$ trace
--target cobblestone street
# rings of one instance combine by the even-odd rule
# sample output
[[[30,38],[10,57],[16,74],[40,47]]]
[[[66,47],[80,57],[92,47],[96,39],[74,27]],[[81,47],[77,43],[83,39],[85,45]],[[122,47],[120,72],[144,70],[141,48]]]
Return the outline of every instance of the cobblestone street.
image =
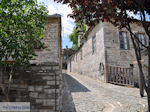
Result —
[[[66,112],[144,112],[146,111],[147,103],[146,97],[142,98],[139,95],[139,90],[136,88],[127,87],[119,86],[101,82],[90,78],[86,76],[75,74],[64,74],[65,90],[63,100],[63,111]]]

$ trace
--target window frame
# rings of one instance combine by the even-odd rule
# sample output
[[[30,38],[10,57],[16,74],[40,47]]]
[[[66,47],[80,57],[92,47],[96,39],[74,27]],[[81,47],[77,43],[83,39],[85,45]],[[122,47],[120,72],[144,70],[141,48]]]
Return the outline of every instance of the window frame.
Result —
[[[93,54],[96,53],[96,36],[95,34],[92,38],[92,52]]]
[[[78,60],[78,53],[76,53],[76,63]]]
[[[80,60],[84,59],[83,58],[83,52],[81,47],[81,49],[80,56],[81,54]]]
[[[143,39],[141,40],[140,40],[141,36],[140,37],[139,39],[139,35],[142,35],[144,36],[144,40],[145,42],[144,41],[145,44],[143,45],[147,45],[147,42],[145,33],[141,32],[139,32],[138,31],[137,36],[140,42],[141,41],[141,43]],[[144,46],[142,46],[139,42],[140,46],[140,49],[143,50],[144,48]]]
[[[130,50],[130,45],[128,33],[127,31],[119,31],[119,40],[120,46],[120,50]],[[122,39],[121,39],[120,35],[121,37],[120,33],[123,33],[121,34],[126,33],[126,41],[125,43],[125,38],[122,34]],[[121,44],[123,44],[123,48],[122,49]],[[124,47],[127,45],[127,48]],[[122,40],[123,43],[121,43]]]

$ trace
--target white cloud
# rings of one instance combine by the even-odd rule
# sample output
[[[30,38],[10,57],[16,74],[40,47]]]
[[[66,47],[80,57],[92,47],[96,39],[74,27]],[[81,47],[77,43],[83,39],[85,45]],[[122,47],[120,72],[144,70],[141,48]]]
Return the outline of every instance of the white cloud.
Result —
[[[53,6],[53,4],[50,4],[48,7],[49,14],[51,15],[52,14],[59,13],[56,8],[56,7]]]
[[[68,17],[67,16],[67,15],[72,13],[72,12],[71,8],[66,5],[62,5],[61,3],[57,3],[53,1],[55,0],[48,0],[50,1],[46,0],[38,0],[38,2],[42,2],[48,7],[49,15],[55,14],[58,13],[56,14],[61,14],[62,18],[62,38],[68,38],[68,37],[72,32],[74,25],[74,20]],[[67,43],[69,44],[70,46],[68,47],[71,47],[71,45],[69,42],[69,41],[68,40],[66,44],[65,44],[66,46]],[[67,40],[69,39],[61,39],[65,41],[66,40]],[[62,42],[64,43],[66,42]],[[62,46],[64,47],[64,45]]]

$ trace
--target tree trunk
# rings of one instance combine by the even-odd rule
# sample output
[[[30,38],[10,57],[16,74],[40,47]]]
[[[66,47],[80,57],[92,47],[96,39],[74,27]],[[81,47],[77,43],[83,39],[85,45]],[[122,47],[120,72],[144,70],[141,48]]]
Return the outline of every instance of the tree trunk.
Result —
[[[143,83],[141,77],[139,77],[139,82],[140,94],[141,97],[144,97],[144,90]]]
[[[0,87],[2,91],[2,92],[5,97],[6,102],[9,102],[9,96],[7,92],[6,91],[5,86],[6,88],[5,81],[4,82],[5,78],[4,76],[8,73],[6,73],[6,65],[5,65],[3,70],[1,71],[2,75],[2,81],[0,83]]]
[[[9,102],[9,98],[8,95],[5,90],[3,86],[3,85],[0,84],[0,88],[2,89],[2,92],[6,99],[6,102]]]
[[[136,46],[135,39],[133,38],[138,38],[134,36],[129,23],[128,24],[127,30],[131,33],[130,34],[131,38],[135,53],[137,62],[138,63],[139,73],[139,80],[141,81],[138,81],[142,83],[138,85],[141,87],[140,90],[141,93],[140,92],[141,97],[145,95],[143,94],[142,96],[142,93],[144,93],[143,89],[142,91],[142,86],[146,91],[147,93],[147,88],[145,80],[144,75],[142,68],[142,66],[140,62],[141,58],[141,54],[139,50],[137,44]],[[127,17],[127,14],[126,15]]]
[[[143,85],[144,83],[142,79],[142,74],[144,76],[142,69],[142,65],[140,61],[140,64],[138,61],[139,71],[139,81],[140,95],[142,97],[144,97],[144,86]],[[138,51],[139,55],[138,58],[139,56],[139,60],[141,60],[141,53],[142,52]]]

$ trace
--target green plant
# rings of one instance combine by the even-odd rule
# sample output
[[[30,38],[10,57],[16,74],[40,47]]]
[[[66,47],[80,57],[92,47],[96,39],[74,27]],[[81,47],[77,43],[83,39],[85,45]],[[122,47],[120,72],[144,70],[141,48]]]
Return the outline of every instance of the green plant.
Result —
[[[9,77],[9,82],[11,82],[11,81],[15,68],[21,66],[26,67],[30,65],[30,60],[36,55],[35,52],[35,44],[41,40],[43,36],[43,33],[46,22],[47,14],[47,9],[42,5],[38,5],[37,1],[35,0],[1,0],[0,3],[0,66],[2,70],[1,79],[2,77],[1,87],[3,92],[7,98],[5,99],[9,100],[8,97],[9,89],[7,93],[6,91],[7,85],[4,85],[4,75],[6,75],[8,66],[10,68]],[[43,45],[40,41],[40,49],[41,47],[42,49]],[[10,89],[10,83],[8,84],[8,85]]]
[[[69,36],[70,41],[74,43],[73,44],[72,49],[74,50],[78,49],[78,32],[81,32],[79,31],[83,32],[83,37],[86,31],[86,25],[84,24],[80,24],[82,23],[77,22],[75,27],[74,27],[73,31]]]

